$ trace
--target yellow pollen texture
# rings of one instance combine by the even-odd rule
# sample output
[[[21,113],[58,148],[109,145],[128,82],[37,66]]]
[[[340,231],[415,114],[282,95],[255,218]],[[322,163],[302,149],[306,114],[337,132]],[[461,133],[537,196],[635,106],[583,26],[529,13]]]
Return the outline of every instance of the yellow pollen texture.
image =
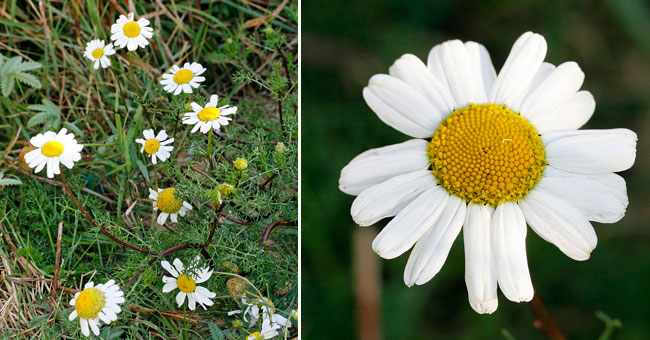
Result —
[[[173,80],[176,84],[186,84],[190,82],[193,78],[195,74],[191,71],[186,69],[182,69],[175,73]]]
[[[84,319],[93,319],[97,318],[98,314],[103,308],[105,305],[106,301],[104,293],[98,288],[93,287],[85,289],[80,293],[75,302],[75,308],[79,316]]]
[[[136,22],[129,22],[124,25],[123,30],[124,34],[129,38],[133,38],[137,37],[140,33],[141,29],[138,23]]]
[[[157,152],[160,146],[160,142],[157,139],[153,138],[154,139],[150,139],[146,140],[144,148],[146,153],[152,155],[153,154]]]
[[[263,335],[259,332],[254,332],[247,336],[246,340],[260,340],[264,339]]]
[[[177,282],[178,289],[186,293],[191,293],[195,291],[196,285],[196,284],[193,278],[185,274],[178,275]]]
[[[495,206],[507,201],[516,201],[526,196],[539,180],[545,165],[545,151],[540,137],[532,124],[518,114],[512,111],[504,105],[490,104],[470,104],[469,106],[456,110],[445,119],[438,128],[427,148],[427,154],[432,165],[433,172],[441,185],[451,194],[457,195],[467,201]]]
[[[104,54],[104,50],[101,48],[97,48],[92,52],[92,56],[97,59],[101,58]]]
[[[198,116],[199,120],[206,122],[215,120],[216,119],[220,116],[220,111],[218,108],[214,107],[205,107],[199,112]]]
[[[177,213],[181,209],[182,205],[182,200],[175,197],[175,192],[176,192],[175,188],[168,188],[163,190],[158,194],[157,203],[158,208],[162,211],[169,214]]]
[[[49,141],[44,144],[41,149],[42,154],[47,157],[54,157],[58,156],[63,152],[64,148],[63,144],[57,141]]]

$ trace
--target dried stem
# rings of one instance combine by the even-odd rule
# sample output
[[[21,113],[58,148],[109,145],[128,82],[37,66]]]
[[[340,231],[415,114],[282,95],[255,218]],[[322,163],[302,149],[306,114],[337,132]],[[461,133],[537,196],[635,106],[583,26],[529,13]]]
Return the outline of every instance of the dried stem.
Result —
[[[276,221],[270,224],[265,230],[259,245],[260,249],[264,249],[264,244],[265,242],[268,238],[271,232],[277,227],[281,225],[287,225],[294,226],[298,224],[295,222],[291,222],[287,220],[279,220],[281,221]]]
[[[558,326],[556,322],[553,318],[548,311],[537,290],[535,288],[534,296],[532,300],[528,303],[534,315],[535,319],[534,323],[535,327],[541,329],[549,340],[566,340],[566,338]]]
[[[56,254],[55,265],[54,276],[52,282],[52,301],[54,302],[56,299],[56,294],[58,283],[60,260],[61,245],[62,233],[63,223],[59,222],[57,234],[57,239]]]

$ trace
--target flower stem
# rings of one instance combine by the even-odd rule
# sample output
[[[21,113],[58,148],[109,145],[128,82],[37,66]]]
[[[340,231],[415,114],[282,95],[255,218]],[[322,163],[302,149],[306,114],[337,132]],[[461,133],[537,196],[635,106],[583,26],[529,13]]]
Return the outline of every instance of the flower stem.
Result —
[[[211,142],[213,131],[213,130],[211,127],[208,134],[208,156],[210,168],[210,170],[214,171],[214,165],[212,157]]]
[[[537,289],[534,289],[534,296],[532,300],[528,303],[534,315],[535,319],[534,325],[545,333],[546,337],[550,340],[566,340],[566,338],[558,326],[556,322],[550,314],[541,298]]]
[[[157,192],[159,188],[158,183],[157,166],[156,164],[153,164],[154,174],[155,188]]]
[[[139,97],[141,102],[142,102],[142,95],[136,82],[133,70],[132,56],[132,52],[130,50],[129,52],[129,69],[133,84]]]

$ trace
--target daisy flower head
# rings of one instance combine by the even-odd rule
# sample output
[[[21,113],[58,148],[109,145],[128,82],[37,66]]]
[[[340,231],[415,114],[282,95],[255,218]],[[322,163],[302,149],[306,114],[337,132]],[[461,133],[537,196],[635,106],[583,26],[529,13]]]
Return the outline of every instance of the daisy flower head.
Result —
[[[223,126],[228,125],[232,118],[226,116],[235,114],[237,110],[236,106],[225,105],[220,107],[217,106],[218,102],[218,96],[215,94],[210,97],[210,101],[203,107],[194,102],[191,103],[192,112],[185,113],[182,122],[184,124],[195,125],[191,131],[193,133],[199,130],[203,133],[208,133],[211,128],[217,131]]]
[[[34,172],[38,174],[47,164],[47,178],[53,178],[55,174],[60,174],[60,164],[64,164],[67,168],[72,169],[75,161],[76,162],[82,158],[80,153],[84,146],[77,143],[72,133],[67,134],[67,128],[63,128],[57,133],[50,131],[36,135],[30,139],[30,142],[36,149],[29,152],[23,157],[30,168],[35,168]]]
[[[154,200],[154,209],[160,209],[161,211],[157,219],[157,224],[163,225],[169,217],[172,223],[177,223],[179,214],[182,217],[186,215],[188,211],[193,209],[191,204],[180,199],[175,188],[171,187],[165,189],[159,188],[158,191],[149,188],[150,193],[149,198]]]
[[[176,301],[179,307],[183,305],[186,296],[188,300],[188,306],[190,310],[195,310],[197,303],[205,309],[213,304],[212,298],[216,297],[216,293],[210,292],[206,287],[197,286],[197,284],[207,281],[212,276],[212,270],[208,267],[198,268],[195,272],[187,270],[177,257],[173,262],[173,266],[167,261],[162,261],[160,265],[173,277],[163,276],[164,285],[162,291],[164,293],[168,293],[175,289],[180,290],[176,297]],[[196,267],[200,259],[198,256],[192,263],[191,267]]]
[[[242,171],[246,170],[248,166],[248,163],[246,159],[242,158],[238,158],[234,160],[233,163],[234,166],[237,170]]]
[[[290,321],[286,318],[276,313],[275,307],[272,301],[265,297],[259,297],[252,299],[245,297],[241,300],[246,309],[243,312],[243,320],[249,322],[249,328],[256,324],[261,317],[263,322],[269,321],[275,328],[284,327],[291,327]],[[242,314],[242,310],[236,310],[228,312],[229,316],[237,314]]]
[[[479,313],[493,313],[497,307],[497,286],[510,301],[530,301],[534,293],[526,257],[526,225],[572,259],[587,260],[597,243],[597,236],[590,222],[612,223],[622,219],[628,204],[625,181],[614,173],[628,169],[634,164],[637,135],[628,129],[578,130],[593,114],[596,102],[588,91],[580,90],[585,75],[575,62],[566,62],[557,66],[544,62],[546,43],[541,35],[528,32],[518,38],[498,75],[484,46],[474,42],[448,41],[436,46],[430,51],[426,65],[415,56],[407,54],[398,59],[386,73],[373,76],[363,91],[364,100],[384,123],[413,138],[405,142],[363,152],[342,169],[339,184],[340,191],[356,196],[350,213],[357,225],[368,226],[386,217],[393,218],[372,242],[373,250],[383,258],[395,258],[413,247],[404,272],[405,285],[424,284],[434,277],[441,268],[456,237],[463,230],[465,258],[465,277],[470,305]]]
[[[271,339],[279,335],[277,329],[282,328],[277,324],[272,323],[270,319],[264,319],[262,323],[262,327],[261,331],[250,333],[246,338],[246,340],[260,340]]]
[[[112,43],[105,46],[105,41],[98,39],[97,40],[93,40],[87,43],[85,51],[84,56],[94,62],[94,68],[98,69],[101,64],[101,68],[106,68],[110,66],[110,61],[107,57],[116,53]]]
[[[165,161],[170,157],[170,153],[173,149],[173,146],[167,144],[174,143],[174,138],[167,139],[168,135],[166,134],[165,130],[161,130],[157,135],[155,135],[153,129],[143,130],[143,134],[146,139],[136,139],[136,142],[142,145],[141,152],[146,152],[152,159],[152,164],[157,164],[157,159],[160,159],[160,161]]]
[[[163,74],[160,84],[164,86],[164,90],[175,95],[182,93],[180,92],[188,93],[192,93],[194,88],[198,88],[200,82],[205,81],[205,77],[201,76],[206,70],[202,65],[196,62],[190,63],[185,63],[182,68],[176,65],[172,66],[167,73]]]
[[[147,40],[153,36],[153,29],[147,25],[149,25],[149,20],[142,18],[136,21],[134,19],[134,13],[130,12],[128,16],[120,15],[116,23],[111,26],[111,40],[114,42],[116,47],[123,48],[126,46],[129,51],[133,51],[140,47],[144,47],[149,44]]]
[[[90,336],[89,328],[97,337],[99,334],[99,327],[103,321],[106,325],[117,320],[117,314],[121,312],[120,304],[125,303],[124,295],[114,280],[109,280],[108,282],[94,286],[92,280],[86,284],[81,292],[77,292],[69,304],[76,309],[69,315],[69,320],[71,321],[79,317],[82,334],[87,337]]]

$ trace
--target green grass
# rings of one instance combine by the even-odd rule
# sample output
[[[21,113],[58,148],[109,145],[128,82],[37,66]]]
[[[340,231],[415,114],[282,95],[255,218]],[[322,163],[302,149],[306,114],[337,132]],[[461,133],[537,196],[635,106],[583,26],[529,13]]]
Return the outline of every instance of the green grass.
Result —
[[[60,290],[51,301],[49,291],[55,268],[58,224],[63,224],[58,285],[75,290],[92,278],[97,284],[114,278],[125,292],[126,300],[117,322],[101,327],[101,338],[151,339],[155,338],[240,339],[260,326],[233,328],[236,316],[227,316],[227,312],[242,307],[225,289],[229,275],[216,274],[204,284],[217,295],[214,306],[205,311],[200,307],[192,318],[198,322],[186,324],[172,294],[161,294],[163,270],[157,258],[151,267],[146,265],[154,256],[128,249],[103,236],[96,227],[86,221],[81,211],[61,188],[24,175],[9,165],[18,162],[18,152],[36,134],[65,127],[76,135],[77,141],[85,145],[81,159],[72,170],[62,169],[82,206],[89,210],[95,222],[120,239],[139,247],[159,251],[181,244],[203,244],[207,239],[216,216],[210,191],[222,183],[238,184],[236,194],[224,197],[226,215],[218,220],[213,239],[203,253],[199,247],[189,247],[164,257],[170,262],[177,257],[187,264],[198,254],[217,271],[233,271],[223,263],[236,263],[239,273],[273,301],[279,314],[287,315],[297,307],[297,154],[297,2],[272,1],[267,5],[234,1],[193,1],[165,2],[165,8],[148,1],[130,1],[137,14],[150,20],[155,33],[148,46],[133,52],[135,85],[129,73],[129,54],[122,48],[111,59],[113,73],[107,69],[93,70],[91,61],[83,57],[84,44],[93,39],[110,40],[110,27],[127,5],[117,1],[61,1],[24,6],[16,1],[7,1],[0,19],[0,39],[4,58],[20,57],[43,65],[28,71],[41,83],[41,87],[15,80],[12,93],[0,97],[0,144],[4,146],[0,169],[5,178],[21,179],[22,185],[0,187],[0,232],[17,246],[13,250],[7,241],[0,242],[0,281],[13,284],[0,289],[0,303],[4,293],[20,297],[18,308],[25,313],[11,316],[10,326],[0,324],[0,333],[7,338],[76,338],[81,336],[78,320],[68,322],[70,293]],[[155,186],[152,164],[134,141],[148,128],[166,131],[175,138],[172,159],[157,165],[159,187],[174,186],[195,209],[168,229],[156,226],[147,189]],[[213,135],[211,153],[214,169],[209,166],[206,134],[190,133],[191,127],[178,121],[189,101],[205,104],[211,94],[219,94],[219,105],[237,105],[238,111],[230,125],[223,128],[221,136]],[[207,68],[205,82],[193,94],[174,96],[163,91],[158,81],[171,65],[197,61]],[[266,227],[279,220],[289,221],[273,230],[263,250],[259,245]],[[233,168],[232,161],[239,156],[248,159],[249,168],[242,173]],[[279,141],[286,147],[281,153],[275,149]],[[23,267],[18,260],[22,256],[31,267]],[[261,190],[260,185],[274,176]],[[295,326],[288,335],[296,335]]]

